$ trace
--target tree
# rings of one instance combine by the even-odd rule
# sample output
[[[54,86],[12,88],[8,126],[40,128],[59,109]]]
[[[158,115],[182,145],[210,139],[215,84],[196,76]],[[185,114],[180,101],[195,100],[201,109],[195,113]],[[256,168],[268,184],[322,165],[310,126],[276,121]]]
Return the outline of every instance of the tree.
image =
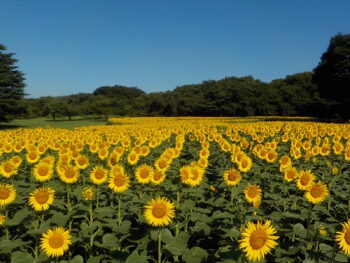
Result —
[[[314,81],[319,87],[320,94],[326,101],[328,108],[327,112],[331,114],[326,117],[338,117],[344,120],[349,119],[350,115],[349,107],[350,101],[350,34],[338,34],[331,38],[329,45],[326,51],[322,56],[319,64],[314,70]]]
[[[17,66],[15,66],[17,59],[13,58],[14,53],[5,53],[6,49],[5,45],[0,44],[0,121],[9,121],[19,114],[23,109],[20,101],[24,96],[24,88],[25,86],[24,81],[24,77],[22,72],[17,70]]]

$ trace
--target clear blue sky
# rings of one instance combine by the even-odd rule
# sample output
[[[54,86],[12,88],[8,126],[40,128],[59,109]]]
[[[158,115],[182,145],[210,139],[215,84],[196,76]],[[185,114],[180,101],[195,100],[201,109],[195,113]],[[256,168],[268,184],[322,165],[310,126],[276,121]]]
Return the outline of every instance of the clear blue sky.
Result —
[[[16,53],[19,69],[25,73],[27,87],[26,91],[32,97],[66,95],[82,92],[89,93],[101,86],[118,84],[137,87],[147,92],[171,90],[180,85],[200,82],[211,79],[216,80],[229,76],[239,76],[251,75],[265,82],[291,74],[312,70],[318,63],[322,54],[327,48],[330,38],[337,33],[350,33],[350,0],[265,0],[197,0],[135,0],[118,1],[114,0],[0,0],[0,42],[6,46],[9,52]]]

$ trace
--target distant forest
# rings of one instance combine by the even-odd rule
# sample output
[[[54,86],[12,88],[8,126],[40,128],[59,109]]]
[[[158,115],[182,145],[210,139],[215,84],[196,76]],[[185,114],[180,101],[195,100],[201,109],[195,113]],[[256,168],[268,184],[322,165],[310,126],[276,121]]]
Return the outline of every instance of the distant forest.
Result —
[[[92,94],[84,93],[58,97],[44,97],[24,100],[24,106],[26,110],[22,117],[31,117],[50,116],[54,119],[60,116],[66,116],[70,118],[75,115],[97,115],[104,119],[112,116],[250,116],[254,115],[267,116],[315,116],[319,114],[322,102],[317,87],[313,82],[313,72],[306,72],[288,76],[283,79],[276,79],[269,83],[263,82],[250,76],[244,77],[228,77],[217,81],[211,80],[196,84],[180,86],[171,91],[151,93],[147,93],[135,87],[127,87],[118,85],[98,87]]]

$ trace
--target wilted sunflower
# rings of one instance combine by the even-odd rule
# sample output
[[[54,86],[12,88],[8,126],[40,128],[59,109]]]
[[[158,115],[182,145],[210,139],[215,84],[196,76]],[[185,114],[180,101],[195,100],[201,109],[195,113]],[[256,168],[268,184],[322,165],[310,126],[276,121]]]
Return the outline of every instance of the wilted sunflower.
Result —
[[[240,172],[236,169],[232,168],[232,169],[224,171],[224,179],[227,184],[227,185],[231,186],[235,186],[236,185],[241,181],[242,177]]]
[[[46,233],[42,234],[40,248],[44,251],[47,256],[52,257],[57,257],[61,256],[68,250],[69,246],[71,243],[71,236],[69,231],[61,227],[57,227],[53,229],[49,229]]]
[[[241,242],[239,246],[245,253],[248,259],[253,261],[260,260],[264,259],[266,254],[270,253],[271,249],[275,248],[278,244],[275,240],[276,240],[280,237],[273,235],[276,233],[276,229],[272,226],[270,221],[268,220],[263,224],[260,220],[255,224],[251,222],[248,222],[247,227],[241,232],[242,238],[239,242]]]
[[[50,205],[52,205],[52,204],[54,200],[54,196],[55,190],[49,187],[41,187],[43,188],[38,188],[29,194],[29,205],[36,211],[44,211],[48,210]]]
[[[11,185],[7,184],[0,184],[0,207],[3,207],[11,203],[15,200],[16,196],[16,192],[15,188]]]
[[[314,182],[308,189],[306,193],[305,194],[306,199],[310,202],[314,204],[317,204],[323,202],[329,194],[329,192],[326,185],[321,182]]]
[[[110,176],[109,181],[108,187],[112,189],[115,192],[120,193],[126,191],[129,187],[129,179],[127,175],[123,174],[116,174],[112,176]]]
[[[174,209],[175,205],[165,197],[156,197],[156,198],[149,201],[145,207],[144,215],[146,219],[147,223],[153,226],[164,226],[169,225],[172,221],[172,219],[175,215]]]
[[[37,181],[42,182],[47,181],[51,179],[53,175],[53,170],[52,165],[47,164],[46,162],[40,162],[34,166],[32,173],[33,175]]]
[[[250,185],[250,184],[245,188],[244,193],[246,198],[249,203],[255,203],[260,202],[261,199],[261,195],[262,191],[260,187],[261,186],[255,185]]]
[[[90,178],[94,184],[98,185],[103,183],[107,181],[108,177],[108,171],[104,168],[101,166],[95,166],[91,172],[90,173]]]
[[[301,190],[306,190],[311,186],[315,179],[314,175],[312,174],[311,170],[303,170],[299,172],[299,177],[297,181],[297,187]]]
[[[342,250],[346,255],[350,256],[350,219],[348,219],[348,221],[344,223],[342,223],[343,228],[342,231],[336,233],[335,239]]]

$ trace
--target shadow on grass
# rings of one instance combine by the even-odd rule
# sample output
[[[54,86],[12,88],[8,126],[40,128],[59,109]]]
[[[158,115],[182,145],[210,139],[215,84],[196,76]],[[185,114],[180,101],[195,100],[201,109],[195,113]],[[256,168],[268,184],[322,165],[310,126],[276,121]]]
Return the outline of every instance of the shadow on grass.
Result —
[[[48,120],[44,120],[44,122],[50,122],[54,123],[59,122],[70,122],[81,121],[85,121],[102,122],[106,122],[106,120],[104,119],[92,119],[80,118],[78,119],[74,119],[70,120],[64,119],[58,119],[54,120],[50,119]]]
[[[14,129],[21,128],[26,128],[27,126],[20,125],[8,124],[0,124],[0,130]]]

